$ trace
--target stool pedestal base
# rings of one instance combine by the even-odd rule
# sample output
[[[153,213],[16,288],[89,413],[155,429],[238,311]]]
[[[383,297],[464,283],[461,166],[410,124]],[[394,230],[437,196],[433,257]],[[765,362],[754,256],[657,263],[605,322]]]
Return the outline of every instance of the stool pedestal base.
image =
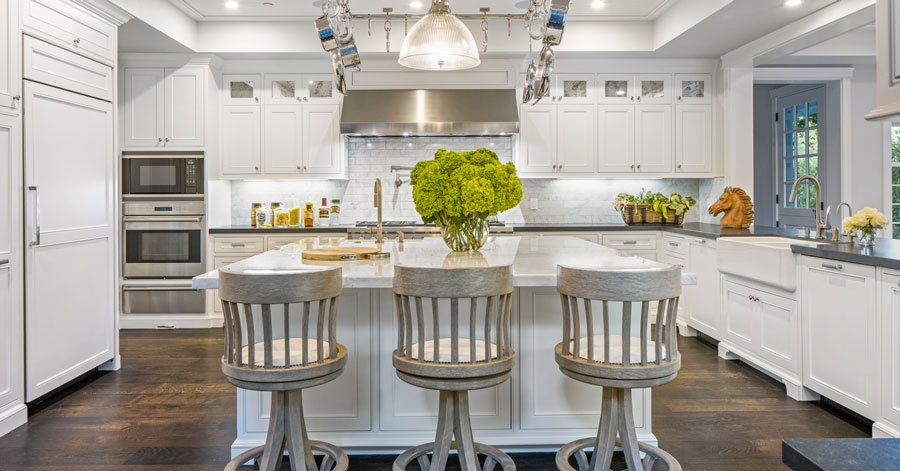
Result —
[[[394,462],[392,471],[405,471],[407,466],[414,461],[418,462],[421,469],[433,471],[444,471],[450,450],[456,447],[462,471],[492,471],[498,466],[503,471],[515,471],[515,464],[509,456],[496,448],[474,442],[469,411],[468,391],[440,391],[438,423],[435,442],[422,445],[405,451]],[[477,454],[486,455],[484,467],[480,465]],[[433,453],[430,460],[428,456],[429,451]]]

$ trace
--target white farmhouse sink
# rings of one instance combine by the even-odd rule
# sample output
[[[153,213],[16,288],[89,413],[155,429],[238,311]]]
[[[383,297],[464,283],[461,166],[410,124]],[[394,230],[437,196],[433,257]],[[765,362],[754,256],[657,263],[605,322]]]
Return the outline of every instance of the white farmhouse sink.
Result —
[[[777,237],[724,237],[717,240],[717,265],[719,272],[748,279],[789,292],[794,292],[797,288],[797,256],[791,252],[791,245],[812,243],[817,245],[828,244],[827,242],[815,242]]]

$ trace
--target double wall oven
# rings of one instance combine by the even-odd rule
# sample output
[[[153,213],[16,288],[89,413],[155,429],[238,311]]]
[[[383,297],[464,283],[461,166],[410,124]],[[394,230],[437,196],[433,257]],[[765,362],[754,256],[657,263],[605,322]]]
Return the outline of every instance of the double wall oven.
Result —
[[[201,314],[205,312],[205,294],[191,288],[191,278],[206,272],[206,215],[204,161],[202,153],[186,152],[171,153],[125,152],[123,156],[123,251],[123,314]]]

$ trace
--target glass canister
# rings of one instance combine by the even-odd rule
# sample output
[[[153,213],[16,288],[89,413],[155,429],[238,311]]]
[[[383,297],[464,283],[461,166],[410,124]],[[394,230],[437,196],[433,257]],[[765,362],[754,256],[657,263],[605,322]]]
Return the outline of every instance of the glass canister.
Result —
[[[275,211],[274,227],[288,227],[290,224],[290,218],[291,212],[288,208],[284,208],[278,207]]]
[[[332,226],[340,225],[340,209],[341,199],[333,199],[329,202],[331,202],[330,213],[331,213],[330,218],[330,222]]]
[[[282,207],[282,203],[280,202],[272,202],[270,205],[270,220],[274,225],[275,217],[276,210]]]
[[[304,204],[303,219],[303,227],[314,227],[315,217],[314,206],[312,202],[308,202]]]
[[[263,205],[256,211],[256,227],[266,227],[271,226],[271,213],[269,209]]]
[[[252,203],[251,206],[251,227],[257,227],[257,211],[261,208],[263,207],[262,203]]]

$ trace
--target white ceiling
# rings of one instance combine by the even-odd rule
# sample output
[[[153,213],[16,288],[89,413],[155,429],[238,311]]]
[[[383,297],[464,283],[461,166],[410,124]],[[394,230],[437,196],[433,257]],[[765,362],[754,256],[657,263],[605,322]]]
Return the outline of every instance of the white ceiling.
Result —
[[[313,0],[235,0],[240,4],[238,9],[225,9],[225,0],[169,0],[197,20],[205,21],[250,19],[255,20],[264,19],[281,20],[301,18],[312,18],[321,15],[321,8],[314,5]],[[573,0],[570,5],[571,19],[649,20],[653,19],[677,0],[605,0],[605,6],[599,10],[592,7],[593,0]],[[351,11],[355,14],[376,14],[383,15],[383,7],[394,8],[393,14],[425,14],[430,4],[430,0],[418,0],[424,5],[420,8],[414,9],[410,7],[412,0],[350,0]],[[519,0],[451,0],[450,4],[453,11],[457,13],[479,13],[481,7],[490,7],[492,14],[523,14],[527,7],[527,2]]]

